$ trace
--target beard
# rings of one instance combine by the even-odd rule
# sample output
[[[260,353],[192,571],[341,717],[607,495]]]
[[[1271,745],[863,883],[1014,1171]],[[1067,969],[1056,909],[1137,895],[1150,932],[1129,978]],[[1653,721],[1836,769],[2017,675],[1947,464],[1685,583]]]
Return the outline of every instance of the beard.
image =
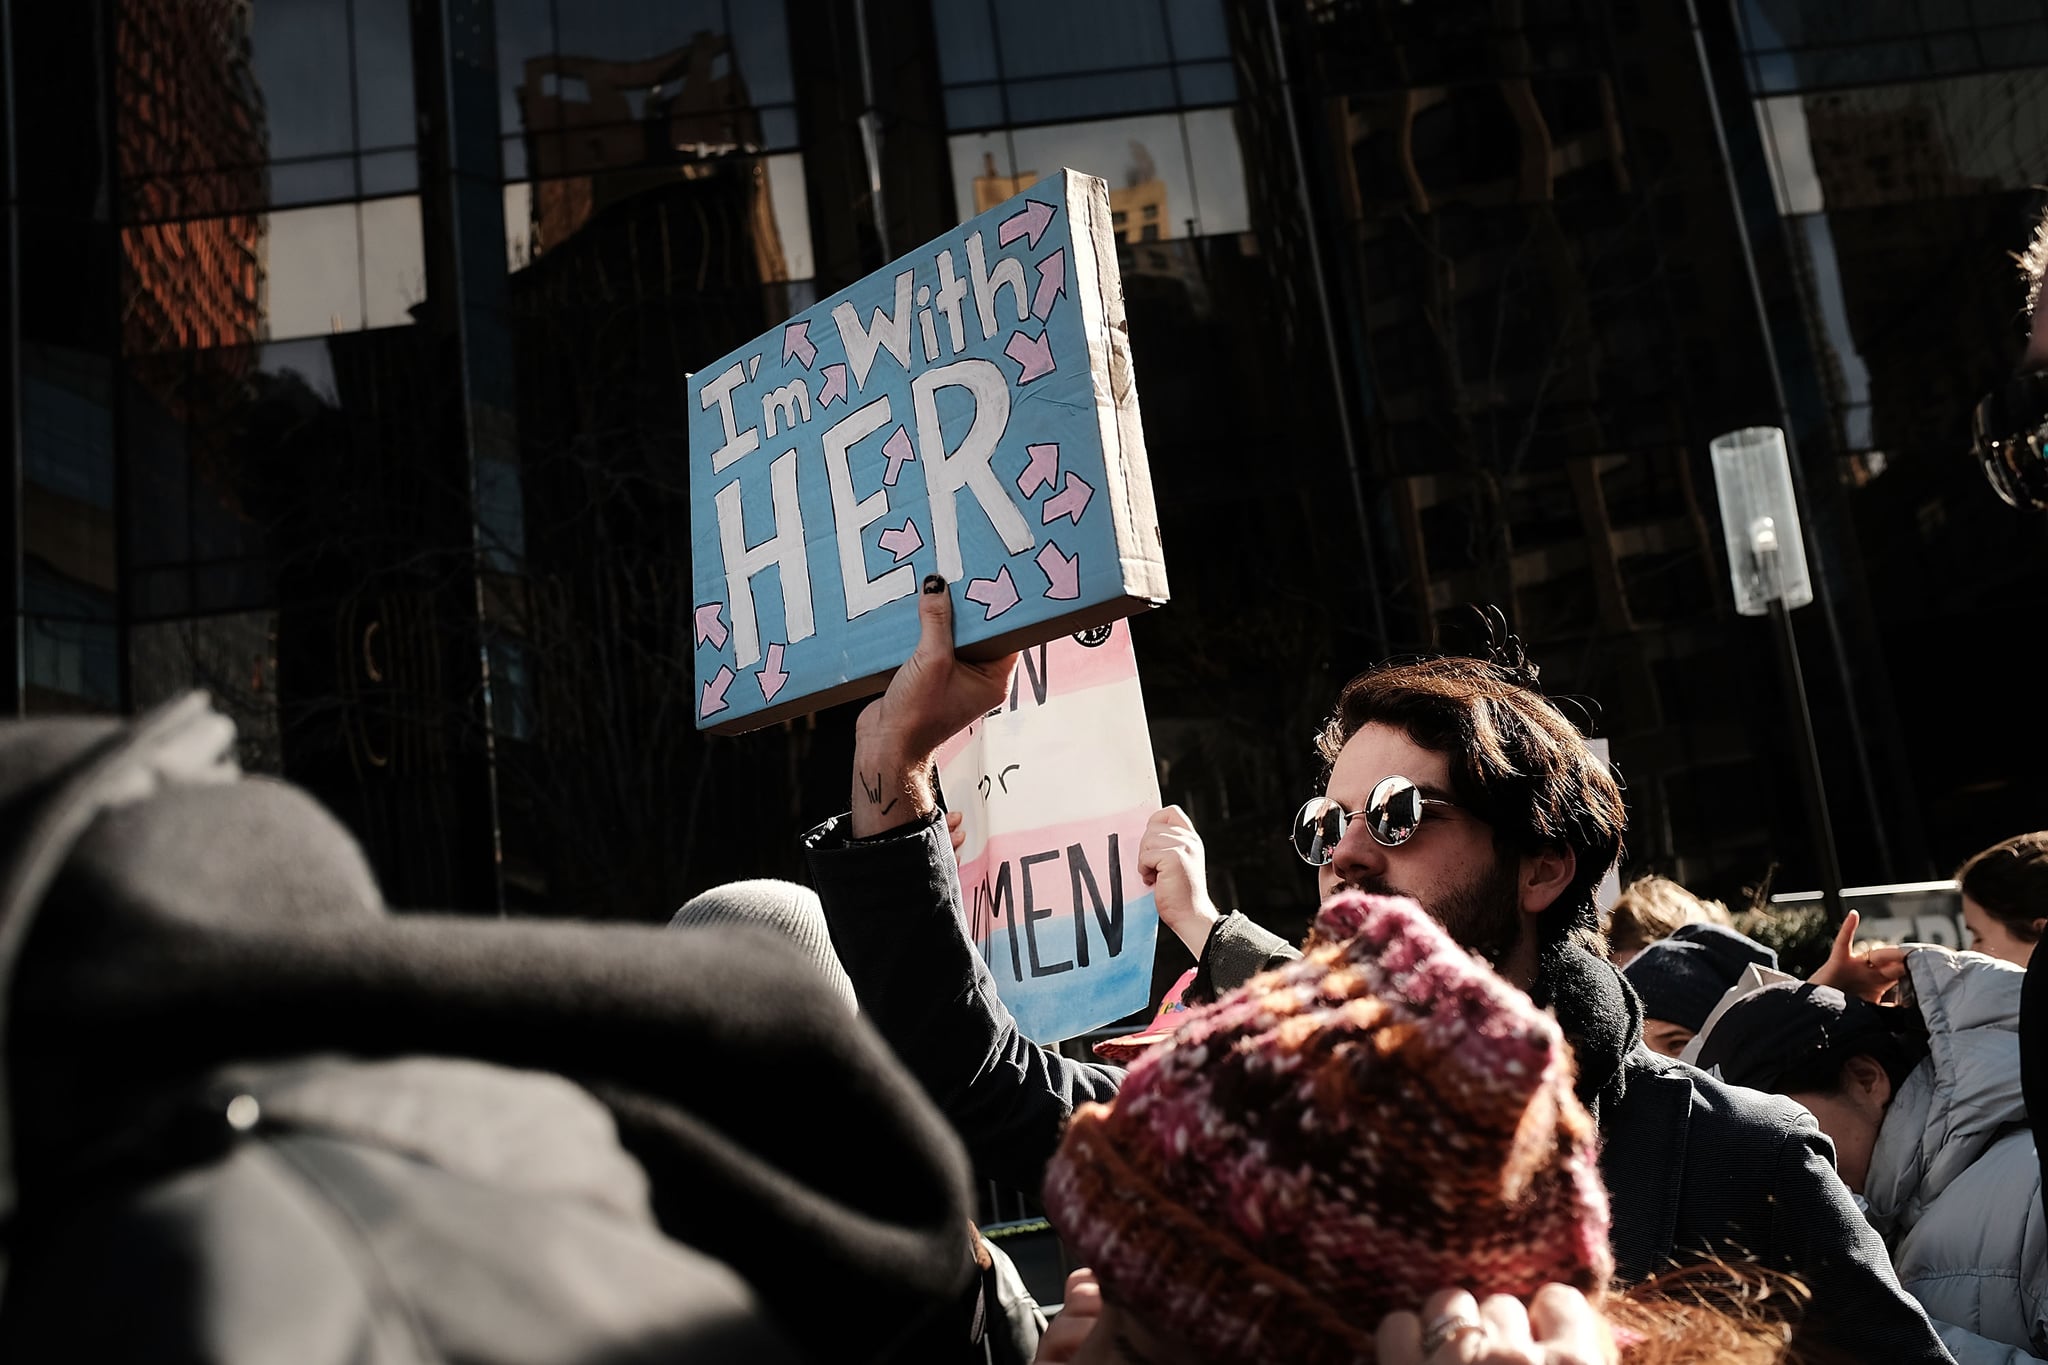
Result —
[[[1374,878],[1352,884],[1367,894],[1409,897],[1417,901],[1430,916],[1439,922],[1454,941],[1499,970],[1520,939],[1523,925],[1517,890],[1517,860],[1497,855],[1477,877],[1460,886],[1441,888],[1428,897],[1416,895]]]

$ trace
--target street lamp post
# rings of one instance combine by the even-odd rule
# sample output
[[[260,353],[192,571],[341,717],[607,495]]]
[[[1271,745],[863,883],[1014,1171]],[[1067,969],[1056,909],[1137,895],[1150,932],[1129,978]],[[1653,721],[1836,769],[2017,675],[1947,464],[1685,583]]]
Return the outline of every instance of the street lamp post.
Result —
[[[1711,442],[1710,449],[1737,610],[1742,615],[1770,617],[1802,750],[1798,766],[1810,830],[1820,864],[1823,896],[1831,921],[1838,924],[1843,916],[1841,872],[1790,611],[1814,600],[1783,431],[1775,427],[1751,427],[1723,434]]]

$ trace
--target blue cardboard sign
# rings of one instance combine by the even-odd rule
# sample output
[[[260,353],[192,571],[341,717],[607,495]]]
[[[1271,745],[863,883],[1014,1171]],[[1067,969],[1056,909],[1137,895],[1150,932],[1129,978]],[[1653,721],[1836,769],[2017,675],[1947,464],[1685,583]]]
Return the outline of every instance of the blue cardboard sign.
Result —
[[[880,689],[917,642],[916,592],[925,573],[944,575],[954,595],[956,644],[984,658],[1129,615],[1168,597],[1132,375],[1105,183],[1065,170],[798,315],[690,377],[688,391],[698,726],[734,733]]]

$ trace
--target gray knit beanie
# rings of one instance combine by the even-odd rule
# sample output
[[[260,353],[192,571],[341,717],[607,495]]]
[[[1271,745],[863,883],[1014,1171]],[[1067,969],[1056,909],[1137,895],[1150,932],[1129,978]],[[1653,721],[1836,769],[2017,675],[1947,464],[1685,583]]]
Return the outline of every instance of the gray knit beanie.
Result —
[[[684,928],[712,924],[754,925],[769,929],[793,942],[817,968],[833,992],[843,1000],[850,1014],[859,1011],[854,986],[836,955],[818,895],[807,887],[781,880],[761,879],[726,883],[706,891],[686,902],[672,917],[669,928]]]

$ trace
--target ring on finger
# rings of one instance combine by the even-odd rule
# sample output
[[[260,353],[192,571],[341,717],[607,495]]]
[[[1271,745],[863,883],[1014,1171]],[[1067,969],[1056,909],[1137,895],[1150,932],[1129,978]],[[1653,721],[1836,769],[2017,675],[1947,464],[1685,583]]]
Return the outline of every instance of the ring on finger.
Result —
[[[1425,1325],[1420,1345],[1425,1358],[1435,1354],[1442,1346],[1468,1333],[1485,1331],[1483,1323],[1470,1313],[1456,1312],[1441,1315]]]

